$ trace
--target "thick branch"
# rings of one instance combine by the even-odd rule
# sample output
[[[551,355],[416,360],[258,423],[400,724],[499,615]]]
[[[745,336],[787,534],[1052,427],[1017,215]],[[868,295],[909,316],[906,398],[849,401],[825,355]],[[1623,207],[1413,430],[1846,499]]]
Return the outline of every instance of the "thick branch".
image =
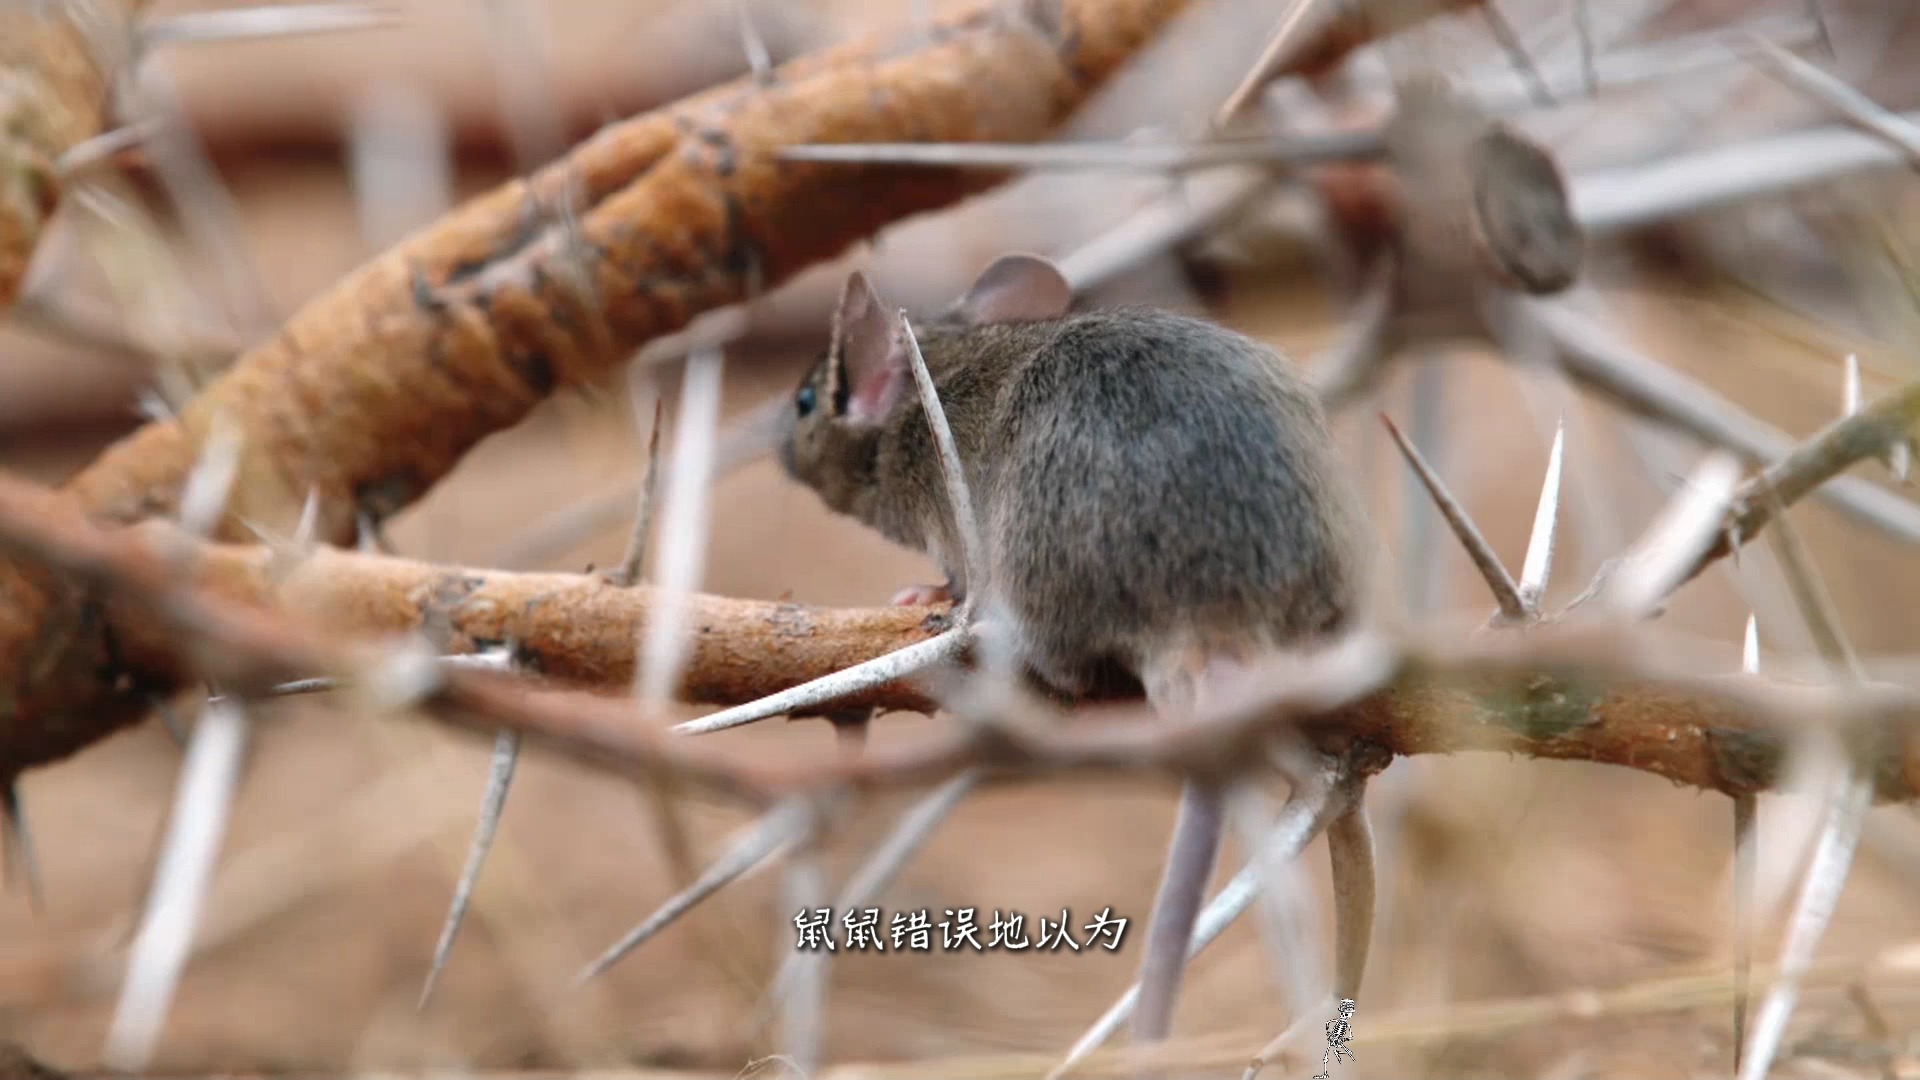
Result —
[[[789,143],[900,139],[1029,141],[1046,135],[1187,3],[1183,0],[1066,0],[1061,4],[995,4],[947,21],[923,45],[876,37],[794,61],[763,85],[747,78],[605,129],[555,164],[466,204],[317,296],[274,338],[250,352],[172,422],[151,424],[111,448],[72,483],[88,507],[123,521],[168,512],[212,416],[230,413],[248,449],[227,532],[240,516],[271,524],[291,515],[312,487],[321,493],[323,537],[348,537],[356,508],[384,517],[418,498],[482,438],[517,422],[556,386],[598,379],[640,345],[839,253],[894,220],[948,205],[1006,179],[1003,173],[861,169],[780,161]]]
[[[675,737],[629,702],[578,692],[554,692],[491,673],[443,668],[421,702],[438,716],[489,736],[504,727],[597,764],[633,771],[675,770],[701,786],[756,801],[838,785],[877,787],[939,782],[969,768],[997,765],[1030,773],[1090,769],[1206,768],[1259,759],[1249,752],[1281,726],[1302,724],[1333,740],[1363,739],[1392,754],[1494,750],[1624,765],[1698,787],[1736,792],[1773,786],[1789,735],[1815,715],[1866,728],[1878,739],[1880,798],[1911,799],[1920,788],[1920,695],[1889,688],[1847,692],[1767,680],[1690,678],[1672,649],[1636,648],[1626,631],[1546,628],[1446,648],[1359,638],[1314,665],[1265,680],[1260,698],[1194,724],[1169,727],[1138,706],[1092,706],[1075,722],[957,726],[951,733],[815,768],[743,765],[710,752],[713,742]],[[265,550],[208,545],[196,549],[199,581],[184,583],[166,554],[183,536],[163,523],[107,530],[88,521],[69,498],[0,475],[0,547],[50,578],[107,598],[94,613],[128,629],[100,684],[122,677],[212,677],[237,694],[306,674],[365,680],[391,659],[341,644],[345,637],[413,629],[431,617],[452,627],[458,646],[516,642],[530,665],[587,686],[625,688],[649,591],[610,586],[592,576],[454,571],[376,555],[321,552],[286,581],[278,599],[306,616],[298,623],[259,604],[274,591]],[[927,636],[944,625],[936,609],[818,610],[783,604],[699,597],[702,631],[683,689],[692,700],[728,703],[759,696]],[[57,729],[0,744],[0,769],[8,773],[51,759]],[[886,707],[927,708],[927,700],[909,686],[876,689],[868,702]]]

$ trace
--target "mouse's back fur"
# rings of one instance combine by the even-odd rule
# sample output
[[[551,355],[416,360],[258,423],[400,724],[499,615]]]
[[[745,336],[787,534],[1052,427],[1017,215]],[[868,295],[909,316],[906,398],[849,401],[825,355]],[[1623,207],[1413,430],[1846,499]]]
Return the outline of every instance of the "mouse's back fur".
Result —
[[[1336,633],[1358,612],[1364,563],[1363,525],[1313,390],[1275,350],[1211,322],[1157,310],[1130,308],[1006,322],[970,321],[953,313],[914,326],[961,456],[984,535],[989,579],[977,599],[983,618],[1010,617],[1028,662],[1054,685],[1073,693],[1109,663],[1143,676],[1177,649],[1211,652],[1298,644]],[[782,461],[835,509],[864,521],[901,543],[931,552],[958,576],[958,549],[935,444],[910,381],[882,416],[851,424],[827,402],[812,425],[800,417],[782,450]],[[801,387],[838,395],[829,355]]]

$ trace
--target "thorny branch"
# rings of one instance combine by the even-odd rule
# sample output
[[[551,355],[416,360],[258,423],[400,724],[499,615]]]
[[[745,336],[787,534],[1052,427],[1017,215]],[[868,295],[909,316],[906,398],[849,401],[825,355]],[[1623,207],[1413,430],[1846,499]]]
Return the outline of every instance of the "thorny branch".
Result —
[[[323,292],[171,418],[149,424],[110,448],[67,486],[86,511],[122,522],[169,514],[214,416],[229,416],[245,446],[233,498],[216,536],[235,538],[241,520],[281,529],[317,491],[319,539],[344,542],[364,515],[376,523],[417,499],[482,438],[515,423],[556,387],[594,380],[636,348],[837,254],[891,221],[954,203],[1007,179],[1004,172],[810,164],[779,160],[783,146],[799,143],[900,140],[1015,141],[1044,137],[1188,4],[1183,0],[1030,0],[985,5],[940,22],[931,34],[867,38],[792,61],[763,79],[742,79],[604,129],[555,163],[465,204]],[[10,662],[0,724],[0,760],[17,769],[58,759],[136,720],[172,674],[131,662],[95,603],[26,569],[0,565],[0,657]],[[1367,41],[1347,26],[1338,37],[1306,52],[1324,64]]]
[[[311,615],[301,624],[256,605],[271,588],[263,549],[201,546],[195,581],[182,582],[157,539],[181,536],[160,522],[109,530],[91,523],[60,495],[0,476],[0,549],[100,591],[129,651],[218,682],[236,696],[257,695],[290,678],[329,674],[391,706],[417,704],[445,721],[490,736],[503,727],[590,763],[631,772],[673,770],[694,786],[762,805],[798,791],[928,785],[980,766],[1040,774],[1064,771],[1207,768],[1236,760],[1276,731],[1300,725],[1334,740],[1365,740],[1395,755],[1488,750],[1623,765],[1698,787],[1734,792],[1772,787],[1790,734],[1816,714],[1875,733],[1880,799],[1910,799],[1920,792],[1920,695],[1890,686],[1840,692],[1815,683],[1699,678],[1679,663],[1685,650],[1608,628],[1552,627],[1460,645],[1357,637],[1306,670],[1260,681],[1256,700],[1226,700],[1212,718],[1171,729],[1137,706],[1089,706],[1080,720],[1044,724],[1017,717],[818,766],[740,765],[612,698],[535,687],[525,681],[337,644],[342,632],[404,631],[418,626],[427,607],[440,603],[458,642],[516,641],[529,669],[566,655],[545,674],[582,685],[625,688],[648,589],[610,587],[591,575],[520,575],[452,571],[379,555],[321,552],[287,579],[282,595]],[[693,700],[723,701],[756,696],[929,633],[942,623],[935,608],[823,610],[703,596],[693,599],[707,626],[681,692]],[[921,692],[895,683],[863,695],[868,703],[889,708],[929,708]]]

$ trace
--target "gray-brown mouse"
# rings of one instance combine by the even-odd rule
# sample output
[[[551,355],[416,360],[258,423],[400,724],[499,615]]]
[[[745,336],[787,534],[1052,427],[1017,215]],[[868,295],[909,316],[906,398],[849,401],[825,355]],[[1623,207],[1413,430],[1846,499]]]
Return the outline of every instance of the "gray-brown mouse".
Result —
[[[1035,256],[1009,254],[990,264],[960,301],[914,328],[958,452],[982,534],[984,582],[969,582],[935,439],[918,394],[905,331],[862,273],[849,276],[836,312],[832,342],[795,394],[778,455],[789,473],[818,492],[828,506],[936,558],[985,623],[1006,635],[1015,657],[1057,690],[1077,697],[1116,664],[1139,680],[1156,712],[1180,720],[1214,688],[1214,676],[1272,649],[1312,644],[1345,630],[1358,616],[1367,557],[1356,490],[1342,475],[1317,395],[1282,355],[1254,340],[1200,319],[1140,308],[1069,313],[1073,291],[1056,267]],[[1134,1042],[1151,1043],[1167,1036],[1199,908],[1219,848],[1227,787],[1218,776],[1193,776],[1185,785],[1143,952],[1133,1018]]]
[[[1212,659],[1243,656],[1334,635],[1356,615],[1367,551],[1356,491],[1342,471],[1316,395],[1285,357],[1262,343],[1202,319],[1142,307],[1070,313],[1072,289],[1054,265],[1034,255],[1008,255],[989,265],[959,302],[912,325],[956,442],[981,528],[987,581],[973,603],[980,618],[1006,620],[1023,659],[1043,680],[1070,696],[1083,692],[1097,673],[1117,663],[1159,697]],[[918,395],[897,311],[883,304],[866,275],[855,272],[843,288],[830,344],[794,395],[778,453],[785,469],[835,509],[940,562],[957,596],[969,589],[938,453]]]

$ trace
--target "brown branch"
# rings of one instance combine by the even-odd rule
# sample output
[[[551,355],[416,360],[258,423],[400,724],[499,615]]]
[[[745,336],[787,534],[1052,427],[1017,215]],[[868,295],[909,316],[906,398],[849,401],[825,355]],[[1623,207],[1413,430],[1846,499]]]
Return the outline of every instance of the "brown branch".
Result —
[[[944,206],[1000,182],[1002,173],[780,162],[780,150],[798,142],[1031,140],[1045,135],[1182,9],[1187,0],[1020,0],[944,20],[933,35],[861,40],[785,64],[769,82],[741,80],[602,130],[555,164],[467,203],[317,296],[272,339],[250,351],[171,420],[151,423],[109,449],[67,486],[81,510],[122,522],[170,513],[215,416],[236,426],[245,450],[220,537],[235,538],[242,520],[284,531],[312,491],[319,493],[319,537],[346,541],[362,512],[377,520],[419,497],[483,437],[515,423],[556,386],[597,378],[636,346],[836,254],[895,219]],[[19,767],[58,758],[139,718],[152,694],[175,685],[167,665],[131,665],[98,599],[29,567],[0,566],[0,744]]]
[[[114,0],[93,6],[85,27],[76,22],[70,5],[6,4],[0,7],[0,311],[10,306],[18,294],[41,234],[61,198],[59,160],[68,150],[100,134],[105,123],[111,73],[98,54],[129,39],[132,22],[145,0]]]
[[[1738,793],[1776,784],[1787,742],[1808,716],[1826,716],[1876,734],[1881,799],[1910,799],[1920,792],[1920,696],[1894,688],[1836,689],[1771,680],[1697,678],[1671,644],[1650,645],[1618,628],[1545,627],[1444,646],[1358,638],[1319,663],[1268,681],[1257,701],[1172,729],[1136,705],[1087,706],[1078,720],[959,726],[945,734],[818,766],[748,766],[712,752],[714,741],[674,737],[627,701],[574,691],[556,691],[490,672],[441,668],[419,704],[444,720],[490,737],[502,727],[600,766],[647,775],[667,770],[700,787],[754,802],[845,785],[869,789],[935,783],[972,768],[1012,768],[1029,775],[1063,771],[1214,768],[1259,757],[1249,752],[1282,726],[1303,725],[1332,741],[1365,740],[1391,755],[1486,750],[1623,765],[1700,787]],[[650,590],[609,586],[590,575],[485,573],[441,568],[383,556],[323,550],[285,581],[277,601],[306,615],[300,624],[261,605],[272,594],[269,551],[214,544],[198,548],[198,581],[182,582],[167,551],[183,535],[161,522],[107,530],[89,521],[67,497],[0,475],[0,547],[48,577],[107,598],[93,612],[126,629],[108,676],[215,677],[233,693],[259,693],[284,679],[319,674],[356,682],[380,673],[391,652],[342,645],[346,637],[417,629],[431,613],[453,628],[455,647],[514,643],[521,666],[594,687],[626,687]],[[754,698],[927,636],[945,625],[937,609],[820,610],[776,603],[695,597],[703,628],[682,692],[692,700],[719,703]],[[0,744],[0,770],[11,772],[47,760],[62,731],[54,728]],[[925,696],[896,683],[872,692],[867,704],[925,710]]]
[[[640,345],[839,253],[891,221],[948,205],[1005,180],[1006,173],[849,168],[779,161],[779,150],[792,143],[896,140],[1027,141],[1045,136],[1180,9],[1187,0],[1062,0],[989,5],[946,21],[929,42],[904,50],[892,37],[871,38],[793,61],[764,84],[746,78],[607,128],[546,169],[467,203],[322,293],[184,410],[177,423],[150,424],[107,451],[71,485],[90,508],[123,521],[168,512],[211,415],[228,412],[243,431],[248,452],[231,517],[274,523],[316,486],[322,497],[322,537],[345,539],[357,507],[384,517],[418,498],[482,438],[517,422],[556,386],[597,380]]]

